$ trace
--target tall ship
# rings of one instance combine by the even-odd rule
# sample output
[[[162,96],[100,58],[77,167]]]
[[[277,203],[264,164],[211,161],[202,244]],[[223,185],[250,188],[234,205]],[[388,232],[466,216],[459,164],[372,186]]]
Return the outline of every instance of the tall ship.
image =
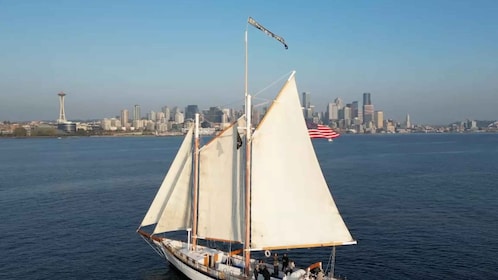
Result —
[[[254,255],[264,253],[266,257],[274,255],[271,251],[310,248],[309,258],[313,259],[313,248],[330,247],[335,256],[335,246],[356,244],[338,210],[322,172],[311,141],[302,111],[295,79],[295,72],[291,73],[260,122],[254,128],[251,124],[251,96],[247,90],[247,28],[245,38],[246,57],[245,94],[245,114],[203,146],[199,146],[199,115],[195,116],[195,123],[188,131],[158,191],[137,231],[157,253],[190,279],[289,279],[336,279],[333,272],[325,273],[319,261],[302,268],[282,267],[282,261],[267,264],[254,259]],[[265,28],[250,17],[247,22],[288,47],[283,39]]]

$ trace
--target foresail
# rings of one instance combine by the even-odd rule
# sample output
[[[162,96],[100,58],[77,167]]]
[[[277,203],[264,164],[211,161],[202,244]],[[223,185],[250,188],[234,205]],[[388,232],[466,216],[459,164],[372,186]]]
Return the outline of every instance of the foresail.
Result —
[[[191,176],[192,168],[192,150],[193,128],[190,128],[187,133],[174,160],[157,193],[149,209],[142,222],[141,227],[154,224],[157,224],[153,233],[155,234],[163,232],[185,229],[191,226],[191,191],[192,180]]]
[[[251,229],[251,248],[288,248],[338,245],[355,243],[340,215],[326,183],[313,148],[302,112],[295,81],[293,74],[283,87],[254,133],[252,140]]]
[[[242,220],[244,216],[244,211],[243,192],[241,188],[242,176],[241,172],[242,158],[244,148],[241,144],[241,137],[238,130],[245,126],[245,121],[241,118],[224,131],[214,138],[200,150],[199,181],[199,193],[198,236],[211,239],[237,241],[241,243],[243,239],[242,224]]]

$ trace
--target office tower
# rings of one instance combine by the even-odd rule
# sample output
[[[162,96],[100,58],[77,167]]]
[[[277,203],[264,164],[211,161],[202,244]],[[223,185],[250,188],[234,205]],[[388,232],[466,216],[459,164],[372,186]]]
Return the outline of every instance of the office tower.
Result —
[[[343,109],[343,118],[346,126],[349,126],[351,123],[351,104],[347,104]]]
[[[174,118],[176,114],[181,112],[181,110],[176,106],[174,107],[173,108],[171,112],[172,118]]]
[[[374,121],[376,128],[383,128],[384,120],[383,111],[375,111],[374,117]]]
[[[168,106],[164,106],[163,108],[162,106],[162,111],[164,114],[165,120],[166,122],[170,120],[171,118],[171,114],[170,110]]]
[[[185,110],[185,119],[187,120],[192,119],[190,120],[195,120],[195,114],[199,113],[199,110],[197,105],[188,105]]]
[[[184,123],[184,114],[179,111],[180,110],[175,110],[174,119],[175,122],[179,124]]]
[[[134,112],[133,119],[134,121],[141,120],[141,112],[140,105],[134,105]]]
[[[67,122],[65,114],[64,103],[64,98],[66,94],[65,93],[61,91],[62,92],[58,93],[60,104],[59,119],[58,117],[57,123],[62,124]]]
[[[351,115],[352,119],[357,118],[359,118],[359,102],[357,101],[353,101],[351,104]]]
[[[412,127],[410,119],[410,115],[408,113],[406,116],[405,125],[407,129],[410,129]]]
[[[373,117],[374,109],[374,105],[364,105],[363,108],[363,124],[367,124],[374,121],[374,115]]]
[[[223,111],[218,107],[211,107],[208,109],[210,110],[204,111],[204,119],[209,122],[216,123],[221,123],[222,121],[223,115]],[[254,111],[253,113],[253,119],[254,117]]]
[[[124,127],[128,127],[129,113],[127,109],[123,109],[122,111],[121,109],[121,119],[120,117],[121,125]]]
[[[302,101],[303,115],[306,120],[312,118],[312,111],[310,99],[310,93],[308,92],[303,92],[302,95]]]
[[[327,122],[331,121],[335,121],[338,120],[338,107],[336,103],[329,103],[327,107],[327,111],[326,120]]]
[[[302,107],[304,108],[308,108],[310,104],[310,93],[308,92],[303,92],[302,95]]]
[[[147,119],[152,121],[155,122],[157,120],[156,113],[155,111],[151,110],[147,115]]]
[[[367,124],[371,122],[373,122],[374,118],[373,119],[374,108],[371,101],[371,94],[369,93],[363,93],[363,115],[362,113],[363,119],[363,124]]]
[[[337,106],[339,111],[340,110],[343,109],[344,105],[343,100],[339,97],[335,99],[334,102]]]
[[[369,93],[363,93],[363,105],[369,105],[373,104],[371,102],[371,94]]]
[[[161,123],[165,123],[166,122],[165,117],[165,116],[164,112],[157,112],[156,115],[156,121]]]

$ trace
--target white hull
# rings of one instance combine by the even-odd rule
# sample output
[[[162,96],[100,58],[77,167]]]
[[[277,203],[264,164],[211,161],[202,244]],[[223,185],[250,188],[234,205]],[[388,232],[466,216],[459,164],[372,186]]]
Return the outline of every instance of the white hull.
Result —
[[[242,271],[239,267],[227,265],[228,253],[198,245],[198,249],[196,252],[187,250],[187,244],[185,243],[164,238],[162,242],[154,241],[154,244],[163,252],[164,256],[173,266],[190,279],[195,280],[226,279],[248,279],[248,277],[244,276]],[[234,256],[230,259],[235,263],[242,264],[242,259],[238,256]],[[207,264],[204,255],[212,255],[211,265]],[[218,255],[219,258],[215,260],[214,255]]]
[[[190,279],[195,280],[207,280],[216,279],[213,277],[211,277],[204,274],[192,268],[181,261],[168,251],[167,250],[163,250],[164,253],[166,258],[173,266]]]
[[[227,265],[228,253],[209,248],[200,246],[196,252],[186,250],[188,244],[164,238],[162,242],[154,241],[154,245],[160,249],[166,259],[177,269],[188,278],[194,280],[209,280],[216,279],[241,280],[254,279],[254,276],[247,277],[243,274],[243,270],[237,266]],[[304,270],[300,269],[289,275],[285,275],[279,270],[279,278],[271,276],[271,280],[314,280],[314,277],[307,277]],[[217,253],[222,254],[219,260],[211,265],[205,265],[198,258],[210,253]],[[239,256],[231,256],[232,263],[242,265],[244,260]],[[260,272],[258,276],[258,280],[265,280]],[[266,264],[271,274],[273,266]],[[323,280],[331,280],[335,278],[324,277]],[[255,262],[251,258],[251,263]]]

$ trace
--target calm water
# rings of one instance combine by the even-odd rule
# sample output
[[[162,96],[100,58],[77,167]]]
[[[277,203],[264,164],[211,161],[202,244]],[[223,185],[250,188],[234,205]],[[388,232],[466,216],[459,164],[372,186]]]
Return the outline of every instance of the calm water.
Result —
[[[337,249],[336,272],[351,279],[498,279],[498,134],[475,135],[402,135],[344,136],[332,143],[321,141],[314,142],[324,172],[340,210],[358,244]],[[4,139],[0,139],[0,279],[183,279],[161,260],[135,232],[153,197],[180,143],[180,138],[150,138]],[[322,249],[311,259],[309,250],[291,251],[290,257],[303,266],[319,260],[327,262],[331,251]],[[298,226],[317,228],[303,221]]]

